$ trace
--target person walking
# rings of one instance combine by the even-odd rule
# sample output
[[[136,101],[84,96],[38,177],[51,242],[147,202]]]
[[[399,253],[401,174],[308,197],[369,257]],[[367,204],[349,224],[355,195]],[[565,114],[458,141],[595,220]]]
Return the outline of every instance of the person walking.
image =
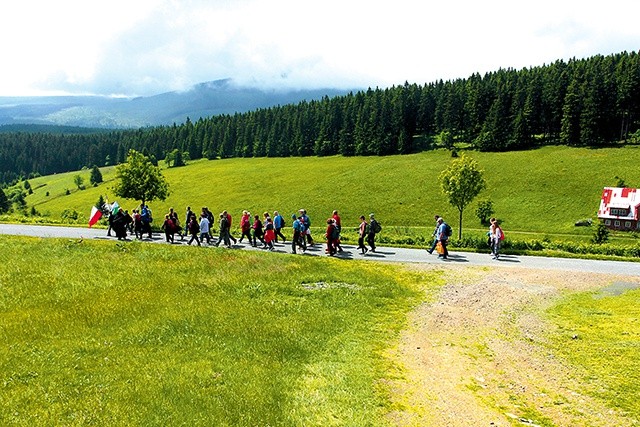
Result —
[[[232,234],[232,216],[225,210],[224,209],[223,214],[227,220],[228,224],[228,236],[230,240],[232,240],[234,245],[237,244],[237,240],[235,238]]]
[[[263,233],[263,224],[258,214],[254,215],[254,221],[252,226],[253,234],[253,242],[252,246],[257,248],[257,240],[261,240],[260,241],[265,249],[266,245],[263,238],[264,231]]]
[[[201,215],[199,226],[200,232],[200,240],[203,244],[206,239],[208,245],[210,245],[212,240],[211,234],[210,232],[211,224],[207,214],[203,212]]]
[[[302,252],[306,252],[306,244],[305,240],[304,235],[305,228],[301,217],[297,218],[295,214],[292,214],[293,225],[292,226],[293,230],[293,234],[291,246],[292,246],[292,253],[296,255],[296,246],[304,251]]]
[[[194,240],[197,242],[198,246],[201,246],[200,239],[198,238],[198,234],[200,231],[199,223],[198,222],[195,214],[191,214],[190,218],[187,225],[191,237],[188,243],[188,245],[192,245],[191,244]]]
[[[434,219],[436,223],[434,230],[432,234],[433,240],[431,247],[427,251],[431,254],[432,254],[436,247],[439,240],[438,237],[438,229],[439,227],[438,220],[440,217],[439,215],[435,215]]]
[[[175,226],[174,221],[170,215],[171,214],[166,214],[165,217],[163,224],[161,227],[165,234],[166,242],[169,243],[174,243],[174,228]]]
[[[368,252],[368,248],[366,246],[364,242],[366,237],[368,233],[368,224],[366,220],[364,215],[361,215],[359,219],[360,219],[360,224],[358,230],[358,248],[356,248],[361,250],[361,254],[364,255]]]
[[[449,235],[449,227],[441,216],[437,221],[438,225],[438,235],[439,243],[441,244],[443,253],[438,255],[438,258],[447,259],[449,254],[447,247]]]
[[[341,226],[341,219],[339,215],[337,210],[334,210],[332,216],[336,229],[335,233],[336,237],[334,242],[335,248],[338,252],[343,252],[343,247],[342,249],[340,240]]]
[[[369,244],[371,252],[375,252],[376,247],[375,242],[375,235],[381,230],[381,226],[375,218],[374,214],[372,212],[369,216],[368,232],[367,237],[367,243]]]
[[[218,247],[222,241],[225,247],[230,248],[231,246],[229,235],[229,224],[227,216],[226,217],[223,211],[219,216],[219,236],[215,246]]]
[[[142,234],[147,233],[150,240],[152,237],[152,233],[151,224],[153,220],[151,209],[145,204],[141,206]]]
[[[241,233],[242,233],[239,242],[241,243],[244,237],[247,237],[250,245],[252,243],[251,228],[251,217],[250,212],[244,210],[240,221]]]
[[[265,220],[265,227],[264,240],[267,247],[270,251],[274,251],[274,246],[273,242],[276,236],[274,228],[275,228],[272,220],[268,215]]]
[[[185,220],[184,235],[188,235],[189,233],[189,224],[192,214],[193,216],[193,211],[192,211],[190,206],[187,206],[187,208],[185,216]]]
[[[491,249],[492,259],[497,260],[499,257],[500,248],[502,240],[504,240],[504,234],[496,218],[490,218],[490,227],[489,232],[491,240]]]
[[[327,226],[325,234],[326,242],[327,247],[325,251],[329,256],[333,256],[336,252],[336,227],[335,222],[333,218],[327,218]]]
[[[285,227],[285,223],[284,218],[280,215],[278,211],[274,211],[273,223],[274,227],[275,235],[275,243],[278,243],[278,237],[282,238],[282,243],[285,243],[286,239],[284,235],[282,234],[281,230]]]
[[[314,246],[314,242],[311,233],[310,229],[311,223],[310,219],[307,213],[306,209],[300,209],[299,213],[300,212],[305,229],[304,235],[306,236],[308,246]]]

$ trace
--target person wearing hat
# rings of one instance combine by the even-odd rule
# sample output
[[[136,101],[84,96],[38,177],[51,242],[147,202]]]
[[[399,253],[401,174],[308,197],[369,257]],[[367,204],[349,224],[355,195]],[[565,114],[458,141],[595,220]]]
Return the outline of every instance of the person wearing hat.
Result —
[[[371,252],[375,252],[376,245],[375,244],[375,236],[379,227],[379,225],[373,213],[369,214],[369,219],[367,239],[367,243],[369,244]]]

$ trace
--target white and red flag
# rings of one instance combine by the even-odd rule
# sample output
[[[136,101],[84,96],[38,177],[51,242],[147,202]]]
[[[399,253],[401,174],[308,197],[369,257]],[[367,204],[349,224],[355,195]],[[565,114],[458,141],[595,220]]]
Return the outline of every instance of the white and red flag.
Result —
[[[102,213],[100,209],[99,209],[95,206],[92,207],[90,218],[89,221],[89,228],[90,228],[96,223],[97,223],[102,216]]]

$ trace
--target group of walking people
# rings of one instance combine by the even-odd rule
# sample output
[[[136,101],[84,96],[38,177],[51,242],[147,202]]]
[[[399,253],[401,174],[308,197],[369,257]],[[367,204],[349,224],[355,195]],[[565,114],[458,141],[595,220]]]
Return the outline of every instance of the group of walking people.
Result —
[[[287,225],[284,217],[276,210],[272,215],[268,212],[253,215],[245,209],[240,219],[241,236],[237,240],[232,234],[232,215],[224,209],[218,216],[218,236],[214,243],[213,231],[215,217],[208,207],[202,207],[200,213],[196,214],[191,208],[187,206],[184,224],[182,224],[176,211],[172,207],[165,216],[161,227],[167,243],[175,243],[175,235],[179,236],[181,241],[188,237],[187,244],[191,245],[194,241],[199,247],[203,244],[231,248],[233,244],[242,243],[245,238],[251,246],[274,251],[274,243],[287,242],[283,230]],[[112,229],[120,240],[126,239],[128,233],[141,240],[145,234],[152,238],[152,225],[153,219],[151,210],[146,204],[142,204],[139,209],[133,209],[133,216],[126,211],[109,212],[109,228],[107,233],[110,237]],[[316,245],[311,233],[311,220],[305,209],[300,209],[297,214],[291,214],[292,226],[291,253],[305,252],[308,247]],[[360,217],[360,223],[358,229],[358,249],[363,256],[369,251],[376,252],[375,237],[382,229],[372,212],[367,222],[364,215]],[[324,236],[326,244],[325,252],[331,256],[343,251],[341,240],[342,223],[338,211],[334,210],[326,222],[327,226]]]
[[[436,226],[432,234],[433,238],[432,246],[427,250],[431,255],[436,250],[438,254],[438,258],[447,259],[449,255],[447,247],[452,233],[452,229],[444,220],[441,216],[435,215]],[[498,260],[501,244],[505,237],[504,233],[499,224],[499,222],[494,216],[489,220],[490,224],[489,230],[487,233],[487,243],[491,250],[492,259]]]

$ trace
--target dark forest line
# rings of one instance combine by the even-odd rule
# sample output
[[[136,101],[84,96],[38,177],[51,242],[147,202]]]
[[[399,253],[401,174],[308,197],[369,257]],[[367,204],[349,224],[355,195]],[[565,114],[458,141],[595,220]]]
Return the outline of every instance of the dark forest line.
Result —
[[[51,132],[0,132],[0,182],[9,183],[21,177],[42,175],[120,163],[132,148],[159,159],[176,150],[188,158],[272,157],[341,155],[352,156],[407,154],[431,148],[435,144],[453,149],[455,142],[464,142],[481,151],[501,151],[530,149],[541,145],[558,144],[573,146],[603,146],[637,141],[640,135],[640,58],[637,52],[623,53],[565,61],[559,60],[551,64],[518,70],[507,69],[450,81],[439,81],[422,85],[408,83],[384,89],[377,88],[319,100],[259,109],[251,112],[214,116],[178,124],[132,130],[67,134]]]

